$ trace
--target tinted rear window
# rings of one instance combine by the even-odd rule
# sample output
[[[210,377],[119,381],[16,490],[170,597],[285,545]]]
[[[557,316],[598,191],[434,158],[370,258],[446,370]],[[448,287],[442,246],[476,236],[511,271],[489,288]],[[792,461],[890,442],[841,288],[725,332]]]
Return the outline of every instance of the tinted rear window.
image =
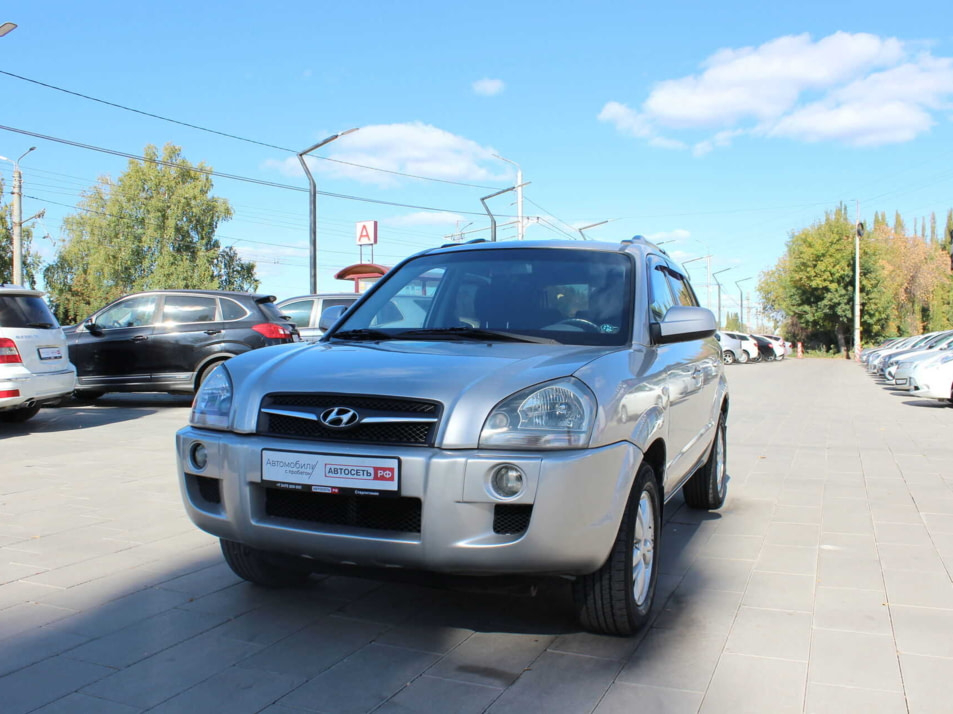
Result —
[[[0,296],[0,326],[7,327],[58,328],[59,324],[42,298],[35,296],[11,296]]]

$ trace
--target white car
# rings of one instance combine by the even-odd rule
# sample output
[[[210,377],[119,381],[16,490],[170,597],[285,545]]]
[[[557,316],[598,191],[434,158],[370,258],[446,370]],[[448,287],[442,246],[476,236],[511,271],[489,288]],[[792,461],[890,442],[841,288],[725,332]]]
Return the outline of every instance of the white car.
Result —
[[[922,362],[915,367],[910,377],[910,390],[915,396],[953,402],[953,354],[946,354],[938,359]]]
[[[44,301],[42,292],[11,285],[0,285],[0,422],[21,422],[32,418],[43,405],[56,403],[73,392],[76,372],[69,359],[66,339],[62,329]]]

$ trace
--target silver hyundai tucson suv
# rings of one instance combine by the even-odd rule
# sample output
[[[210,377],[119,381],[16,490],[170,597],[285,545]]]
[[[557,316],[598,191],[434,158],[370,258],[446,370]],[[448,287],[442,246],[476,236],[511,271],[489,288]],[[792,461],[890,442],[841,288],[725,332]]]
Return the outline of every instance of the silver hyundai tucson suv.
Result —
[[[712,312],[700,307],[684,271],[657,247],[638,237],[615,244],[584,242],[479,242],[427,250],[401,262],[338,319],[318,343],[272,347],[240,355],[217,367],[198,390],[188,425],[175,435],[181,490],[188,514],[197,526],[220,538],[225,560],[241,578],[269,587],[299,585],[321,568],[402,569],[466,575],[553,575],[571,578],[578,619],[590,631],[626,635],[644,625],[652,605],[658,574],[658,548],[663,505],[682,488],[689,507],[720,508],[726,496],[726,427],[728,392]],[[345,309],[337,307],[321,321],[330,325]]]

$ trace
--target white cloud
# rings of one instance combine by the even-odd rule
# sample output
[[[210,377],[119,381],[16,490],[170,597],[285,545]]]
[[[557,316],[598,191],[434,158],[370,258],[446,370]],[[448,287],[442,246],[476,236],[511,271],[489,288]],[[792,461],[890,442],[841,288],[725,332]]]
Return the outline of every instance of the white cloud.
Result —
[[[392,187],[408,179],[398,174],[408,174],[454,181],[499,181],[503,178],[482,165],[496,166],[494,149],[427,124],[414,122],[410,123],[366,126],[323,147],[319,154],[332,161],[311,157],[307,158],[312,171],[336,178],[349,178],[360,182]],[[289,176],[304,176],[297,156],[281,160],[267,160],[263,167],[279,170]],[[368,170],[362,166],[369,166],[383,171]]]
[[[475,93],[482,96],[494,96],[501,93],[504,89],[505,85],[503,81],[498,79],[483,78],[472,83],[472,88]]]
[[[715,132],[692,140],[692,154],[702,156],[717,148],[729,146],[735,137],[748,133],[770,137],[786,137],[804,141],[833,141],[862,146],[909,141],[930,128],[935,122],[932,113],[947,106],[953,94],[953,59],[933,57],[925,48],[913,59],[910,53],[921,45],[864,33],[838,32],[815,41],[807,34],[784,36],[754,47],[720,49],[701,64],[701,73],[657,83],[638,109],[612,100],[605,105],[597,118],[614,125],[620,133],[647,140],[650,145],[683,149],[689,142],[671,137],[672,132]]]
[[[410,214],[388,218],[383,221],[386,225],[395,226],[439,226],[448,225],[455,226],[458,222],[466,220],[461,215],[450,212],[429,212],[423,211]]]

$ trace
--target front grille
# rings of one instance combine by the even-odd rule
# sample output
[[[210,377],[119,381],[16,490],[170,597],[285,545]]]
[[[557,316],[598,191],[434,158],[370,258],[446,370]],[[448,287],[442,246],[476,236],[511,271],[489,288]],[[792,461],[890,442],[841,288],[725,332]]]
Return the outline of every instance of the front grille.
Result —
[[[384,530],[414,533],[419,533],[421,529],[421,499],[404,497],[370,497],[351,494],[335,495],[313,493],[276,489],[265,489],[265,508],[268,515],[281,518],[330,525],[341,525],[376,530]]]
[[[269,394],[262,400],[257,429],[258,434],[323,441],[428,446],[433,444],[441,409],[437,402],[383,397],[328,394]],[[314,419],[267,413],[265,409],[283,409],[317,417],[325,410],[334,407],[344,407],[356,410],[362,420],[372,416],[380,420],[372,423],[361,422],[349,429],[329,429]],[[422,421],[413,421],[416,416]]]
[[[493,531],[497,534],[512,535],[523,533],[528,527],[533,509],[533,505],[509,504],[497,504],[494,509]]]

